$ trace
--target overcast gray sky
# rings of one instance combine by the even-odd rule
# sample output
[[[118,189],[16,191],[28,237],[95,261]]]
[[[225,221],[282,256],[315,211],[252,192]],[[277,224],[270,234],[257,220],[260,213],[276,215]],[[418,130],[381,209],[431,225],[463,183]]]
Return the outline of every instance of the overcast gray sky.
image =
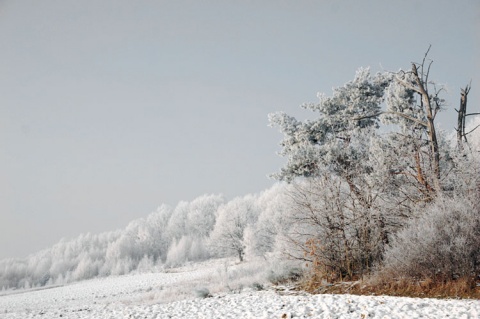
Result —
[[[280,133],[268,127],[267,114],[279,110],[302,116],[299,104],[317,100],[316,92],[330,93],[332,88],[352,79],[358,66],[370,66],[374,71],[410,68],[410,61],[420,61],[428,45],[432,44],[430,56],[434,61],[431,78],[448,86],[447,100],[453,105],[440,119],[445,128],[453,129],[460,88],[472,80],[469,109],[478,112],[480,91],[480,4],[479,0],[365,1],[242,1],[50,0],[0,0],[0,257],[20,257],[52,245],[63,237],[70,238],[85,232],[96,233],[123,227],[131,220],[145,216],[162,203],[174,205],[180,200],[190,200],[205,193],[223,193],[227,198],[262,191],[274,182],[266,177],[285,162],[278,157]]]

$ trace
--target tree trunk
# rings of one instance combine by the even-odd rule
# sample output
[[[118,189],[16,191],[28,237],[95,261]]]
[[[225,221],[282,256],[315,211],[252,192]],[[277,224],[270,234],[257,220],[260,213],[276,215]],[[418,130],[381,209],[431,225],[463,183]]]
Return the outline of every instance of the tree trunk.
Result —
[[[470,88],[468,84],[465,89],[461,89],[461,93],[460,106],[458,111],[457,134],[457,142],[459,149],[459,150],[463,151],[463,142],[466,141],[465,125],[466,119],[467,97],[470,90]]]
[[[431,153],[432,159],[431,157],[434,175],[434,186],[437,193],[440,191],[440,159],[438,143],[435,126],[434,120],[434,116],[430,98],[427,89],[424,84],[425,84],[418,74],[416,65],[412,63],[412,71],[415,77],[415,80],[418,87],[418,92],[421,96],[423,105],[425,109],[427,116],[427,127],[428,137]]]
[[[240,249],[236,252],[238,252],[239,260],[241,262],[243,262],[244,258],[243,254],[244,255],[243,249]]]

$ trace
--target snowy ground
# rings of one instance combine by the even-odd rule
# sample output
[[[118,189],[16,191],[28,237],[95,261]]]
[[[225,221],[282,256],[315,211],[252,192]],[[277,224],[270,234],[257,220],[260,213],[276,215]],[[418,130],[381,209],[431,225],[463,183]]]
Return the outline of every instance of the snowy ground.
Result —
[[[444,300],[342,295],[318,295],[278,293],[271,289],[256,291],[251,288],[253,282],[257,282],[258,268],[255,264],[250,265],[246,264],[236,265],[230,261],[220,260],[158,273],[139,274],[91,280],[49,289],[7,292],[0,295],[0,318],[26,319],[31,318],[212,318],[408,318],[480,318],[480,300]],[[203,299],[207,288],[213,295]]]

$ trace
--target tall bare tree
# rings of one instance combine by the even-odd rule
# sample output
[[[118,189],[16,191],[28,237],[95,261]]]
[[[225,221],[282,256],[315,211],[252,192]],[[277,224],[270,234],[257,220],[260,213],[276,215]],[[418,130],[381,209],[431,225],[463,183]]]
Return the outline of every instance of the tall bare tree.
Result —
[[[412,90],[420,96],[420,106],[423,110],[425,114],[425,119],[421,120],[415,119],[415,122],[426,129],[430,151],[430,164],[431,162],[434,177],[433,180],[434,191],[435,193],[441,190],[440,181],[441,176],[440,165],[440,155],[435,124],[435,118],[442,105],[443,101],[439,96],[439,94],[442,90],[442,88],[438,89],[435,84],[429,81],[430,68],[434,60],[427,61],[427,58],[430,48],[425,53],[422,63],[416,63],[412,62],[412,68],[410,72],[413,77],[413,83],[397,76],[397,81],[408,89]],[[404,117],[402,114],[395,114]],[[433,92],[429,92],[431,87]]]

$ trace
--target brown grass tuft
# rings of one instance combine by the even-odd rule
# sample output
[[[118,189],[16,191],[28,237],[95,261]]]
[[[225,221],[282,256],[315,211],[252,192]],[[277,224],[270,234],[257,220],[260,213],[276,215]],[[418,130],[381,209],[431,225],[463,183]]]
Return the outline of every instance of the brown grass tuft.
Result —
[[[367,293],[379,295],[378,294],[397,296],[418,297],[445,298],[472,298],[476,299],[480,298],[480,282],[478,282],[473,278],[461,278],[453,280],[449,280],[433,279],[429,278],[421,280],[417,280],[406,278],[402,278],[398,279],[385,279],[365,284],[354,291],[363,294]]]
[[[330,284],[323,282],[316,286],[311,281],[310,285],[302,284],[303,288],[312,293],[328,293],[366,295],[382,295],[411,297],[434,298],[480,299],[480,281],[473,278],[461,278],[454,280],[435,280],[431,279],[415,280],[407,278],[391,279],[378,279],[362,280],[350,282],[341,282]]]

